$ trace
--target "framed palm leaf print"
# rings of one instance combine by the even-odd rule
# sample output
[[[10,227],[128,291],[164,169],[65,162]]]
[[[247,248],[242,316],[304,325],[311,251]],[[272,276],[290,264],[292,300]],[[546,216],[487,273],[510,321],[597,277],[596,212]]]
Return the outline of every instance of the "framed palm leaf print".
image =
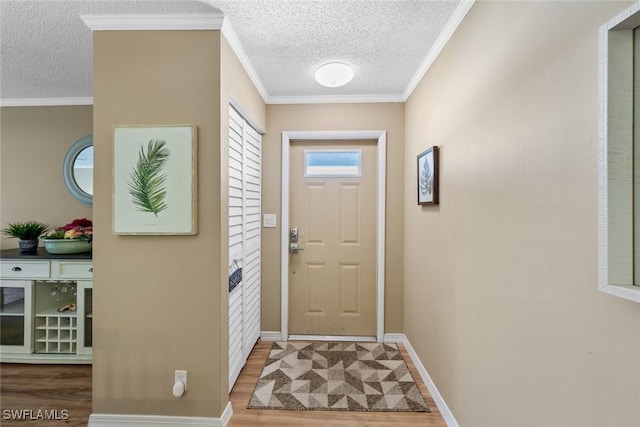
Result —
[[[437,205],[439,202],[439,177],[438,146],[432,146],[417,156],[417,175],[418,205]]]
[[[113,234],[154,235],[191,235],[197,233],[197,199],[196,186],[197,142],[195,126],[115,126],[114,131],[113,172]]]

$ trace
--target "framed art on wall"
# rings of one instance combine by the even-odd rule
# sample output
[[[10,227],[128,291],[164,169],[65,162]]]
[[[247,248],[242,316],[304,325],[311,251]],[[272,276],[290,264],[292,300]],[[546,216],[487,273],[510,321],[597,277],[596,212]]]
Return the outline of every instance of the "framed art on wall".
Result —
[[[197,233],[197,189],[196,182],[197,148],[196,127],[191,125],[177,126],[114,126],[113,175],[113,234],[148,235],[192,235]]]
[[[439,171],[438,156],[438,146],[432,146],[417,156],[417,173],[418,205],[437,205],[439,202],[438,198],[439,194],[439,180],[438,175]]]

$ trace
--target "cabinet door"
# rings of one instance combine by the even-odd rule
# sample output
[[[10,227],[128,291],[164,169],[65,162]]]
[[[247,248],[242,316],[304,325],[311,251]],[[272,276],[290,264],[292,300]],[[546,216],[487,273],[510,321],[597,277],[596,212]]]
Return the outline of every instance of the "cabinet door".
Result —
[[[92,321],[93,317],[92,302],[92,281],[77,281],[77,304],[78,328],[77,355],[92,355]]]
[[[1,280],[0,283],[0,350],[3,353],[31,353],[33,348],[33,339],[31,332],[33,305],[32,291],[33,287],[33,281],[28,281]]]

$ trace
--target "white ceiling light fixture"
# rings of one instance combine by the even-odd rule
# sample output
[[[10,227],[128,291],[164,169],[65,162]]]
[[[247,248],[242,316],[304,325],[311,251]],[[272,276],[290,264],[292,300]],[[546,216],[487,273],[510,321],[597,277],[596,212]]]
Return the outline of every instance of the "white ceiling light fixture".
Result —
[[[351,81],[354,75],[354,72],[352,68],[346,64],[338,62],[330,62],[319,67],[315,74],[315,79],[320,85],[332,88],[344,86]]]

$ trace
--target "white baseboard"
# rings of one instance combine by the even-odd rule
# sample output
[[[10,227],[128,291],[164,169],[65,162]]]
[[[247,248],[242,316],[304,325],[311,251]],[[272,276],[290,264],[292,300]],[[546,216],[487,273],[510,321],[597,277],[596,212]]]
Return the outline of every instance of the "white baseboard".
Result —
[[[177,416],[141,415],[111,414],[91,414],[89,418],[88,427],[179,427],[226,427],[230,421],[233,413],[230,401],[227,405],[220,418]]]
[[[281,332],[279,331],[261,331],[260,339],[263,341],[281,341],[282,337]]]
[[[232,417],[233,413],[231,402],[228,402],[227,407],[226,405],[225,409],[221,415],[220,420],[220,424],[218,424],[222,427],[226,427],[229,423]]]
[[[383,342],[391,344],[392,343],[403,343],[408,340],[407,339],[405,335],[400,333],[388,333],[383,335]]]
[[[435,385],[408,339],[404,334],[389,334],[394,336],[394,338],[399,338],[395,335],[401,335],[403,340],[397,341],[388,341],[390,342],[401,343],[404,345],[419,373],[448,427],[459,427],[458,423]],[[385,334],[385,343],[387,338]]]

